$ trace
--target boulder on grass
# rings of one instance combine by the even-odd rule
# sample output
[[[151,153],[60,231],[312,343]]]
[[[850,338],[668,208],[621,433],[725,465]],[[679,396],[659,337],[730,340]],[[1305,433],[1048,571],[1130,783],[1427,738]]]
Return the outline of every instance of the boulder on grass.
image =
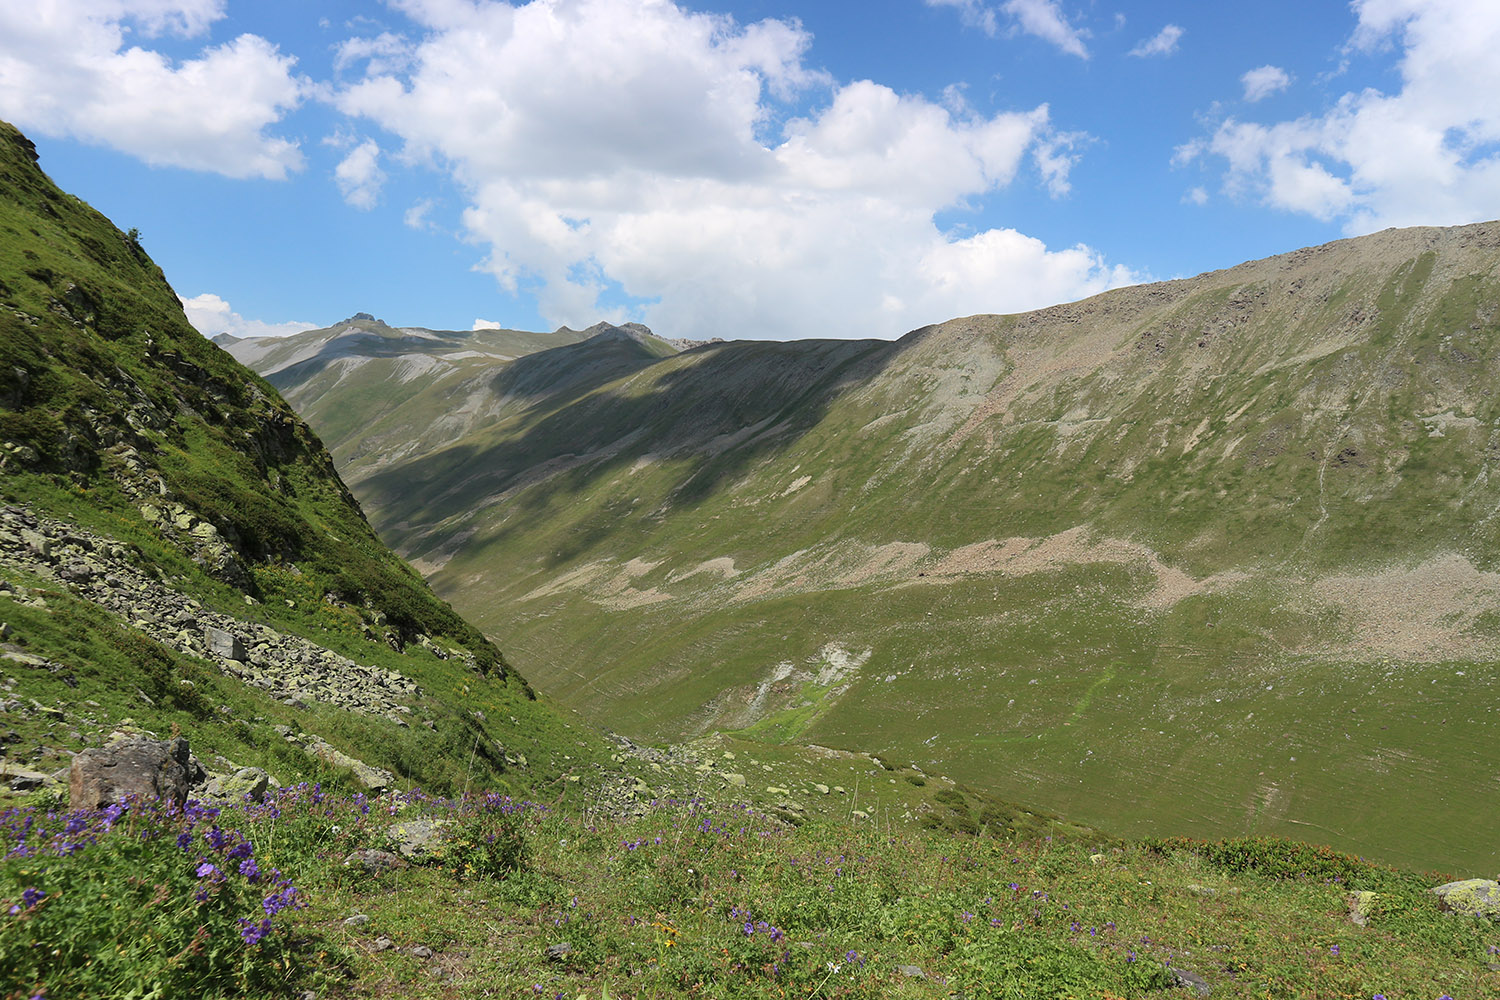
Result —
[[[1500,882],[1486,879],[1467,879],[1438,886],[1428,891],[1439,897],[1439,907],[1449,912],[1500,921]]]
[[[240,802],[247,801],[262,802],[271,785],[270,777],[263,769],[256,767],[244,767],[231,774],[218,776],[209,781],[199,793],[202,798],[210,800]]]
[[[188,742],[180,737],[164,741],[138,735],[117,740],[102,748],[84,749],[73,760],[69,776],[70,808],[74,810],[92,810],[122,801],[132,795],[144,798],[154,798],[180,805],[186,799],[194,769]]]

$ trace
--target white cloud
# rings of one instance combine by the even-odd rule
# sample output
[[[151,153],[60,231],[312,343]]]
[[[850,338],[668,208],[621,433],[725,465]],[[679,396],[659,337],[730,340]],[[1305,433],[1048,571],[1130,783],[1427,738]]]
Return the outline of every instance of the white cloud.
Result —
[[[471,332],[475,332],[485,330],[496,330],[503,329],[502,325],[498,322],[480,318],[476,318],[471,328]]]
[[[956,7],[964,24],[979,28],[992,36],[1000,34],[1003,14],[1011,31],[1032,35],[1054,44],[1065,53],[1085,59],[1090,58],[1084,40],[1089,33],[1072,25],[1062,10],[1059,0],[1005,0],[996,7],[982,0],[924,0],[930,6]]]
[[[950,92],[946,106],[866,80],[835,86],[803,63],[811,38],[796,23],[773,21],[743,26],[721,16],[689,12],[665,1],[551,0],[518,7],[461,0],[402,0],[426,33],[411,45],[409,73],[372,73],[337,96],[341,110],[367,119],[406,142],[401,158],[449,168],[468,194],[462,221],[469,238],[490,248],[484,265],[507,290],[534,287],[547,322],[581,327],[600,319],[640,318],[672,336],[888,336],[963,312],[1025,309],[1090,293],[1128,278],[1083,250],[1050,251],[1018,234],[946,234],[933,221],[938,212],[964,206],[1010,184],[1032,164],[1053,193],[1064,193],[1079,137],[1054,132],[1046,107],[986,116],[974,113]],[[811,112],[774,127],[786,110],[777,95],[824,95]]]
[[[1085,59],[1090,57],[1083,40],[1087,33],[1070,24],[1056,0],[1006,0],[1001,9],[1015,20],[1021,31],[1049,41],[1064,52]]]
[[[1201,206],[1207,204],[1209,196],[1205,188],[1197,185],[1184,194],[1182,201],[1186,203]]]
[[[403,219],[405,225],[411,228],[421,230],[436,229],[435,224],[428,219],[428,215],[436,205],[436,200],[429,198],[422,198],[411,205],[404,214]]]
[[[206,337],[212,338],[224,332],[241,339],[256,337],[280,337],[319,328],[319,324],[308,322],[267,323],[259,320],[247,319],[233,311],[229,303],[218,295],[211,293],[204,293],[193,297],[180,299],[189,322]]]
[[[388,32],[384,32],[372,38],[356,37],[343,41],[336,47],[334,67],[336,72],[343,73],[361,62],[365,63],[366,72],[373,73],[400,72],[407,68],[410,52],[408,41],[401,36]]]
[[[1245,101],[1255,102],[1288,88],[1292,81],[1291,76],[1282,68],[1270,65],[1266,65],[1251,70],[1242,75],[1241,80],[1244,90]]]
[[[1216,155],[1226,163],[1226,190],[1257,198],[1270,207],[1341,221],[1351,236],[1389,226],[1457,224],[1500,217],[1500,104],[1493,99],[1500,89],[1500,6],[1488,0],[1355,0],[1358,23],[1351,42],[1351,54],[1377,55],[1394,51],[1401,79],[1400,92],[1386,93],[1373,88],[1344,94],[1325,114],[1267,125],[1227,119],[1208,137],[1179,149],[1178,162]]]
[[[334,170],[335,181],[346,203],[361,210],[371,210],[375,205],[387,175],[379,166],[380,147],[372,140],[366,139],[353,148]]]
[[[261,37],[245,34],[223,44],[203,49],[195,58],[177,62],[159,52],[127,42],[127,35],[149,39],[165,33],[194,39],[224,15],[224,0],[53,0],[43,3],[0,3],[0,116],[29,131],[106,145],[149,163],[217,172],[232,177],[281,178],[303,165],[297,143],[267,132],[302,100],[304,85],[291,75],[294,60]]]
[[[1185,32],[1179,25],[1168,23],[1155,36],[1141,41],[1127,55],[1138,57],[1166,56],[1176,52],[1181,38]]]

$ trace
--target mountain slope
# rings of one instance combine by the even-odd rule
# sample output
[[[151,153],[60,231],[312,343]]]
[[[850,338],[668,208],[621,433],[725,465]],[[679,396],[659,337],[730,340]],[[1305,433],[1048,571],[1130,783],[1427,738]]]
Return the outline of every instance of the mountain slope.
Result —
[[[262,765],[284,782],[320,774],[368,784],[400,780],[448,790],[475,779],[521,791],[556,781],[567,767],[557,747],[577,742],[564,718],[541,703],[495,648],[377,539],[318,439],[273,390],[189,327],[177,298],[134,234],[123,234],[80,200],[59,191],[39,169],[33,146],[12,127],[0,123],[0,583],[0,676],[14,717],[5,769],[49,770],[118,727],[183,732],[209,766]],[[595,735],[585,757],[609,752]]]
[[[329,438],[378,528],[451,600],[507,646],[543,689],[625,731],[665,738],[724,728],[768,738],[874,750],[1123,832],[1270,833],[1324,838],[1398,862],[1493,864],[1480,814],[1462,803],[1495,781],[1489,761],[1500,615],[1495,381],[1500,347],[1500,225],[1383,232],[1184,280],[1132,288],[1021,316],[976,316],[917,331],[898,342],[727,343],[676,353],[607,382],[538,393],[438,447],[390,424],[385,444],[354,434]],[[326,403],[360,411],[371,403],[353,391]],[[1435,823],[1383,823],[1392,810]]]

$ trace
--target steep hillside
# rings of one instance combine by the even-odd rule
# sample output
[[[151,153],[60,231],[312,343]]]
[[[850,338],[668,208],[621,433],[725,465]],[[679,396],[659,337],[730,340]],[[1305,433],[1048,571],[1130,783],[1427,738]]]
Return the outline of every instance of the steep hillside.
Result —
[[[629,367],[612,382],[553,383],[518,400],[499,389],[515,364],[469,380],[449,405],[486,416],[441,444],[397,413],[378,438],[355,432],[328,435],[379,530],[475,622],[497,635],[539,687],[633,735],[667,738],[725,729],[766,739],[868,749],[1123,832],[1268,833],[1322,839],[1402,863],[1494,865],[1490,811],[1471,805],[1494,790],[1495,662],[1500,651],[1500,495],[1490,478],[1500,447],[1494,386],[1500,361],[1500,224],[1392,231],[1018,316],[975,316],[916,331],[897,342],[716,343]],[[368,413],[375,397],[333,389],[321,405]],[[585,358],[596,344],[559,348]]]
[[[3,764],[6,785],[35,786],[76,751],[120,730],[181,731],[211,771],[261,765],[284,783],[315,775],[369,787],[412,782],[447,790],[474,780],[522,791],[562,782],[565,754],[586,734],[543,705],[498,651],[376,538],[320,442],[275,391],[189,327],[177,298],[132,231],[127,235],[43,175],[29,140],[0,123],[0,624],[0,681],[9,722]],[[587,761],[609,754],[597,734],[576,755]]]

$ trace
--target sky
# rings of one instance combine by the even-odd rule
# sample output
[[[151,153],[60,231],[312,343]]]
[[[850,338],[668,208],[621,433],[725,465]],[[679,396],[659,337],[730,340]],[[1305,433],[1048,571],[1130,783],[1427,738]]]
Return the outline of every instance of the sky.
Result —
[[[586,327],[600,320],[644,322],[662,336],[692,338],[891,337],[960,315],[1025,311],[1142,281],[1180,277],[1391,226],[1460,224],[1500,218],[1500,6],[1492,0],[1313,0],[1204,3],[1199,0],[531,0],[34,0],[0,4],[0,116],[27,132],[53,180],[140,235],[205,335],[269,336],[329,325],[362,310],[396,325],[442,329]]]

